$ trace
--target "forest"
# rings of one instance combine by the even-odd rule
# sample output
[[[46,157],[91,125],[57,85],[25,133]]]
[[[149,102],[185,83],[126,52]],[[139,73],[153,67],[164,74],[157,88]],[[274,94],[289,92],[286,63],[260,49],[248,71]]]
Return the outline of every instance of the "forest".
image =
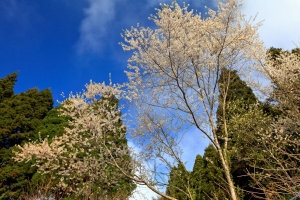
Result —
[[[289,50],[273,47],[266,49],[260,40],[257,31],[260,24],[252,24],[249,20],[245,20],[240,10],[241,5],[239,0],[229,0],[225,2],[219,2],[218,11],[208,9],[208,17],[204,17],[190,9],[188,5],[181,6],[175,2],[169,5],[163,4],[156,14],[149,17],[158,28],[140,27],[132,27],[122,33],[123,42],[119,43],[123,50],[132,53],[125,73],[128,78],[128,82],[118,84],[90,82],[85,85],[85,89],[77,93],[70,93],[58,106],[54,106],[54,100],[50,89],[39,90],[35,88],[16,94],[14,90],[19,74],[15,72],[0,79],[0,199],[91,199],[118,200],[133,199],[139,185],[145,186],[158,195],[156,200],[216,200],[289,199],[294,200],[300,197],[300,47]],[[183,137],[191,137],[191,127],[210,142],[202,155],[198,154],[193,161],[193,170],[188,170],[181,143]],[[127,113],[128,107],[133,108],[135,112]],[[140,199],[144,199],[141,193]]]

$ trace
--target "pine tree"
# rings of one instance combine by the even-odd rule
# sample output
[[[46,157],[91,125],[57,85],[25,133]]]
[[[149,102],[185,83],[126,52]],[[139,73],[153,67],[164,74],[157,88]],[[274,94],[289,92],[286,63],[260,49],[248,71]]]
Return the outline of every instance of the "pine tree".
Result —
[[[191,199],[192,198],[196,200],[217,199],[226,199],[226,189],[224,186],[226,182],[224,178],[222,167],[218,154],[215,148],[210,144],[205,150],[203,158],[201,155],[197,155],[194,164],[193,171],[189,172],[185,169],[184,165],[179,163],[177,167],[173,167],[171,170],[167,188],[166,194],[179,200]],[[191,196],[185,192],[189,191]]]
[[[102,177],[97,178],[92,185],[92,190],[101,195],[109,196],[111,199],[115,196],[120,195],[124,198],[128,198],[136,187],[136,186],[129,178],[122,176],[120,171],[116,167],[111,165],[107,165],[107,167],[103,170],[107,171],[108,178],[103,179]],[[115,159],[119,161],[118,165],[126,172],[129,174],[132,174],[132,169],[130,164],[131,162],[131,157],[128,148],[126,136],[126,131],[125,126],[121,131],[117,132],[113,132],[111,131],[106,133],[105,136],[106,146],[112,149],[112,152]],[[116,97],[112,96],[107,98],[102,97],[99,101],[95,102],[93,106],[97,111],[97,107],[105,101],[109,101],[110,102],[106,109],[112,112],[117,110],[119,101]],[[114,124],[117,127],[122,127],[124,123],[120,120]],[[93,155],[97,158],[100,151],[95,151]],[[126,151],[128,154],[118,154],[120,150]],[[121,177],[118,180],[111,182],[116,177]],[[98,113],[99,115],[103,115],[102,113]],[[119,117],[121,114],[119,112]],[[97,143],[94,144],[97,145]]]
[[[53,103],[51,91],[48,89],[42,91],[38,91],[38,89],[31,89],[20,94],[13,94],[13,87],[16,81],[17,74],[14,73],[0,80],[0,137],[1,141],[0,146],[0,195],[1,193],[0,199],[10,197],[17,198],[22,193],[22,189],[28,182],[36,171],[36,168],[31,168],[31,162],[27,163],[15,163],[12,159],[13,155],[12,151],[15,147],[14,146],[30,140],[34,130],[41,122],[48,112],[52,107]]]

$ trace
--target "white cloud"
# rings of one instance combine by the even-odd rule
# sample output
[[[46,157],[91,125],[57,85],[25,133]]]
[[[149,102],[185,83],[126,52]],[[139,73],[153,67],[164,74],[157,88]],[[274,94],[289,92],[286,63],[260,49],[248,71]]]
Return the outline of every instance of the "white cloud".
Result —
[[[151,190],[146,186],[142,185],[137,185],[136,189],[134,190],[132,196],[128,199],[131,200],[142,200],[140,199],[147,200],[151,200],[159,195],[156,194],[156,193]],[[140,150],[139,149],[132,141],[128,141],[128,145],[132,152],[136,154],[138,154]]]
[[[300,46],[300,28],[299,24],[300,14],[299,10],[300,8],[300,0],[285,0],[287,1],[279,0],[268,0],[258,1],[248,0],[244,0],[244,4],[242,8],[242,12],[249,18],[251,16],[255,16],[258,12],[257,21],[265,20],[262,27],[260,27],[259,32],[261,39],[264,41],[267,48],[272,47],[279,47],[285,49],[290,49],[295,48],[295,44]]]
[[[88,0],[89,7],[83,10],[86,16],[82,21],[80,27],[80,36],[79,40],[77,44],[77,49],[78,53],[82,53],[88,51],[93,52],[97,52],[100,50],[103,37],[106,33],[107,28],[110,22],[114,19],[115,15],[115,5],[117,0]]]
[[[146,186],[141,185],[137,185],[137,187],[134,191],[132,196],[128,199],[131,200],[152,200],[152,199],[157,197],[160,195],[158,195],[151,190]]]

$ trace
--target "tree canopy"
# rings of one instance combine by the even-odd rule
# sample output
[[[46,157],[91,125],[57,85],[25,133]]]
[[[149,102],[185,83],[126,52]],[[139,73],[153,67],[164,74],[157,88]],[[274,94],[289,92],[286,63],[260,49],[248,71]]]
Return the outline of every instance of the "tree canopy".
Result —
[[[1,140],[0,147],[0,158],[1,162],[0,179],[0,191],[1,195],[0,198],[11,197],[17,198],[23,192],[22,187],[24,188],[36,171],[36,168],[31,168],[31,163],[14,163],[12,150],[13,151],[15,145],[19,145],[27,142],[34,137],[34,129],[41,124],[48,111],[52,108],[53,102],[51,91],[48,89],[41,91],[35,88],[19,94],[13,94],[13,89],[18,74],[14,73],[0,80],[0,128],[0,136]]]

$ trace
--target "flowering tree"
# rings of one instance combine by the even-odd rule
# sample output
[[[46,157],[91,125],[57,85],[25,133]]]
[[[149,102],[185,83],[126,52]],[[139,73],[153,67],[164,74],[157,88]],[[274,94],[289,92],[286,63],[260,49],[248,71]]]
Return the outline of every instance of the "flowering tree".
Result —
[[[184,131],[188,127],[192,126],[197,128],[199,132],[205,135],[215,147],[219,155],[227,182],[225,188],[233,200],[238,199],[236,189],[231,177],[230,164],[228,153],[228,142],[229,138],[226,113],[226,98],[231,81],[230,74],[223,78],[226,84],[220,89],[218,82],[221,70],[225,68],[232,71],[236,70],[239,76],[246,78],[254,66],[261,66],[264,49],[258,38],[257,31],[259,24],[253,25],[245,20],[239,9],[241,5],[239,0],[230,0],[225,3],[219,2],[218,11],[208,10],[208,17],[202,18],[200,14],[188,10],[188,6],[180,7],[175,1],[170,5],[163,5],[156,15],[152,15],[150,19],[154,21],[158,28],[154,30],[142,27],[132,28],[124,32],[123,37],[125,42],[121,44],[125,51],[135,51],[128,61],[128,69],[126,73],[130,81],[130,89],[134,95],[137,108],[138,124],[133,136],[141,145],[144,154],[148,161],[155,161],[153,171],[159,173],[159,164],[174,166],[174,162],[184,163],[180,157],[181,151],[178,144]],[[222,146],[216,131],[216,110],[220,102],[222,102],[224,135]],[[218,99],[220,93],[222,98]]]
[[[90,198],[95,198],[100,195],[108,197],[115,194],[120,193],[128,197],[135,187],[132,181],[123,175],[118,168],[122,168],[124,174],[129,175],[133,173],[130,154],[125,136],[126,130],[125,126],[121,123],[121,115],[117,99],[121,97],[121,86],[116,86],[94,83],[92,82],[86,86],[87,90],[82,93],[75,95],[71,93],[69,97],[63,102],[61,111],[62,115],[70,117],[69,126],[65,127],[65,133],[61,136],[57,136],[52,138],[51,142],[46,139],[40,142],[25,144],[23,147],[19,146],[19,151],[15,152],[17,161],[30,160],[34,155],[37,159],[36,165],[41,173],[57,173],[56,177],[60,177],[59,184],[54,187],[55,192],[62,191],[68,194],[84,195]]]
[[[290,52],[285,52],[280,49],[272,48],[268,52],[268,59],[262,71],[267,78],[271,81],[271,87],[272,91],[269,99],[273,101],[272,103],[281,112],[277,119],[272,122],[266,134],[263,134],[259,142],[262,145],[264,157],[260,157],[255,161],[261,165],[256,166],[256,173],[250,173],[251,178],[255,181],[260,190],[262,190],[268,199],[285,199],[290,198],[300,192],[300,148],[299,144],[300,120],[300,55],[299,49],[295,49]]]

